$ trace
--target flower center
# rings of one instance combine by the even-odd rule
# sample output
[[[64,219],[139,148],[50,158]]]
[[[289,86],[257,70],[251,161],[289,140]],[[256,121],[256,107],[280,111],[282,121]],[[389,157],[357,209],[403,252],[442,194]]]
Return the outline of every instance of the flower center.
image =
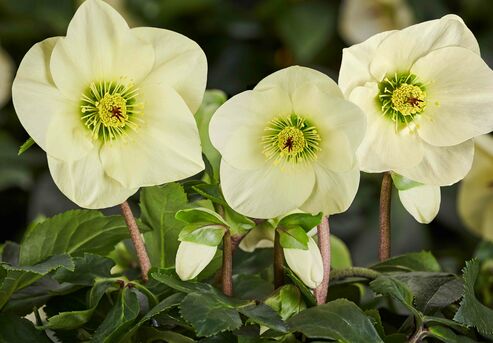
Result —
[[[142,114],[143,104],[136,101],[138,95],[138,90],[132,83],[128,83],[123,82],[94,82],[82,93],[80,106],[81,118],[84,124],[92,133],[93,138],[102,140],[104,142],[110,141],[126,135],[129,129],[136,130],[142,121]]]
[[[262,138],[263,148],[263,152],[268,160],[272,160],[276,163],[287,162],[291,162],[296,163],[309,161],[317,159],[317,152],[321,150],[319,146],[321,139],[315,127],[310,124],[307,120],[294,114],[287,117],[279,117],[270,121],[265,129],[266,134]]]
[[[396,123],[396,131],[408,126],[419,114],[423,112],[426,106],[426,94],[424,85],[418,81],[417,76],[412,74],[396,74],[392,78],[386,77],[379,84],[379,91],[378,101],[382,111],[385,116]]]

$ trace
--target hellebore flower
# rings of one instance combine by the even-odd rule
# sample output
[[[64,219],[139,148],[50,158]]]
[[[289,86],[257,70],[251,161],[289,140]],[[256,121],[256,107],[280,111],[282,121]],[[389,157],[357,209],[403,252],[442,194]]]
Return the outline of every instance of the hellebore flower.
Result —
[[[195,278],[212,260],[217,250],[217,246],[213,246],[187,241],[181,241],[177,251],[175,262],[176,260],[175,266],[176,272],[180,279],[185,281]]]
[[[100,0],[88,0],[81,5],[69,24],[66,37],[50,38],[34,45],[22,60],[13,85],[13,102],[20,121],[31,137],[47,154],[50,172],[59,189],[72,201],[84,208],[101,208],[113,206],[124,201],[141,187],[166,183],[194,175],[203,169],[199,137],[193,114],[201,103],[205,87],[207,68],[205,55],[196,43],[179,34],[162,29],[142,27],[130,29],[125,21],[112,7]]]
[[[13,73],[13,62],[4,50],[0,48],[0,108],[3,107],[10,97],[11,93],[11,88]]]
[[[226,101],[214,114],[210,123],[210,136],[212,143],[222,156],[220,175],[222,190],[226,200],[233,209],[247,216],[258,218],[272,218],[283,215],[298,208],[304,212],[332,214],[345,211],[353,200],[359,184],[359,172],[354,153],[364,135],[365,125],[364,116],[359,108],[345,99],[334,81],[324,74],[305,67],[294,66],[278,71],[265,78],[252,90],[241,93]]]
[[[464,222],[469,229],[484,239],[493,241],[493,138],[490,134],[475,138],[476,147],[476,151],[472,168],[470,172],[464,179],[459,190],[458,201],[458,207],[459,213]]]
[[[442,18],[414,25],[400,31],[389,31],[374,36],[360,44],[344,49],[339,79],[339,84],[346,97],[359,106],[366,113],[368,126],[366,135],[357,152],[361,170],[368,172],[393,171],[407,178],[426,185],[435,186],[450,185],[462,179],[470,169],[474,153],[473,138],[493,130],[493,116],[491,110],[493,106],[493,73],[480,56],[478,44],[474,36],[461,19],[453,14]]]
[[[414,16],[411,8],[406,0],[375,0],[371,1],[365,0],[344,0],[341,4],[340,8],[339,23],[339,31],[343,39],[347,42],[353,44],[362,42],[371,36],[380,32],[396,29],[401,29],[414,23]]]

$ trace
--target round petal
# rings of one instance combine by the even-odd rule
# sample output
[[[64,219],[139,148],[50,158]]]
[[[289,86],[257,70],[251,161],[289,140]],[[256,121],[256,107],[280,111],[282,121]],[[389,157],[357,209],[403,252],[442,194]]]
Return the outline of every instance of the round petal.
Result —
[[[330,132],[337,131],[346,135],[351,145],[353,151],[359,146],[364,136],[366,127],[366,119],[364,114],[359,107],[350,102],[345,100],[339,92],[328,90],[332,87],[332,83],[308,83],[297,88],[292,97],[294,112],[312,121],[322,135],[329,135]]]
[[[66,99],[55,86],[49,70],[49,61],[54,47],[59,38],[49,38],[33,46],[24,57],[20,65],[12,87],[12,96],[15,109],[21,123],[29,134],[43,150],[55,158],[66,161],[74,161],[84,157],[88,152],[92,150],[94,145],[89,132],[83,125],[78,112],[80,104]]]
[[[439,210],[441,201],[440,188],[439,186],[422,185],[398,192],[399,196],[401,202],[405,208],[419,223],[426,224],[431,222],[436,216]]]
[[[453,15],[448,15],[436,20],[428,21],[414,25],[402,30],[394,32],[383,40],[373,56],[370,66],[370,72],[379,81],[383,79],[386,74],[391,73],[410,70],[412,65],[420,58],[426,55],[431,51],[445,47],[462,47],[469,50],[478,55],[479,55],[479,47],[477,41],[471,31],[469,30],[460,17]],[[444,64],[449,64],[449,60]]]
[[[175,89],[180,96],[184,99],[191,112],[195,114],[201,103],[205,90],[207,78],[207,60],[205,55],[199,45],[192,40],[178,33],[164,29],[145,27],[131,29],[139,38],[153,45],[155,52],[155,57],[154,66],[144,82],[157,83],[161,82]]]
[[[348,209],[354,199],[359,185],[360,173],[356,164],[351,170],[339,173],[330,170],[317,164],[314,169],[315,173],[315,185],[312,193],[306,201],[300,207],[301,210],[311,213],[317,213],[322,212],[327,215],[344,212]]]
[[[72,162],[66,162],[58,160],[48,155],[48,164],[53,180],[62,193],[79,206],[84,208],[97,209],[111,207],[120,204],[126,200],[137,191],[137,188],[126,188],[106,174],[103,169],[98,154],[98,149],[95,148],[83,158]]]
[[[92,82],[103,80],[116,81],[122,78],[129,79],[138,84],[150,71],[154,63],[154,51],[152,44],[142,41],[131,31],[123,18],[111,6],[100,0],[87,0],[77,10],[68,27],[67,36],[58,41],[53,51],[50,64],[50,69],[55,83],[62,93],[67,97],[74,100],[78,100],[84,90]]]
[[[11,59],[6,52],[0,49],[0,108],[7,102],[10,97],[10,92],[13,74],[13,70],[14,68],[13,63]]]
[[[335,82],[327,75],[316,70],[310,68],[299,66],[290,66],[292,67],[285,68],[271,74],[260,81],[254,89],[257,90],[273,88],[278,88],[282,89],[291,96],[299,88],[307,84],[316,84],[323,89],[326,93],[337,97],[341,97],[341,91]]]
[[[321,254],[319,249],[313,238],[309,237],[308,244],[308,250],[296,249],[283,249],[286,262],[290,268],[303,282],[307,286],[313,289],[319,286],[323,279],[323,263]]]
[[[363,140],[357,151],[357,155],[361,170],[368,172],[380,172],[402,168],[409,168],[418,164],[423,159],[423,151],[421,141],[417,135],[413,132],[408,130],[401,130],[397,131],[395,123],[390,119],[384,117],[376,101],[376,97],[378,93],[378,89],[376,84],[369,84],[367,87],[356,87],[350,95],[350,100],[357,104],[365,113],[367,117],[367,128],[366,135]]]
[[[194,278],[209,264],[214,257],[217,250],[217,246],[210,246],[192,242],[182,241],[177,250],[175,265],[176,272],[182,281],[186,281]]]
[[[204,169],[198,131],[193,115],[181,97],[170,87],[156,84],[140,88],[144,103],[143,118],[145,122],[134,131],[130,131],[128,135],[102,146],[100,156],[106,173],[128,188],[157,185],[183,179],[195,175]]]
[[[488,240],[493,241],[493,149],[493,136],[484,135],[476,139],[476,151],[472,168],[470,172],[464,179],[459,190],[458,199],[458,207],[459,213],[467,228],[474,232],[481,237]]]
[[[493,131],[493,117],[492,113],[493,103],[493,72],[481,58],[480,56],[466,49],[458,47],[447,47],[432,52],[420,59],[413,65],[411,72],[419,76],[427,85],[427,105],[418,123],[419,128],[418,133],[422,138],[432,145],[445,146],[456,145],[476,136]]]
[[[396,172],[408,178],[424,184],[439,186],[445,186],[453,184],[463,179],[470,170],[474,154],[474,148],[473,141],[470,140],[455,146],[447,147],[436,147],[423,142],[424,155],[421,163],[414,167],[407,169],[395,169]]]
[[[245,91],[231,98],[218,108],[214,114],[210,122],[209,129],[210,139],[215,148],[222,152],[229,143],[230,139],[239,128],[248,127],[262,132],[268,124],[274,117],[281,116],[289,116],[292,112],[292,108],[291,101],[287,93],[279,87],[259,90]]]
[[[279,166],[267,163],[261,168],[254,170],[241,170],[230,166],[225,160],[221,160],[220,175],[222,190],[226,201],[234,210],[249,217],[270,219],[284,214],[297,208],[305,201],[312,191],[315,183],[315,176],[311,167],[307,167],[291,168],[284,170]]]
[[[252,169],[261,168],[266,162],[266,157],[262,151],[263,147],[261,143],[262,136],[265,132],[261,127],[254,125],[239,127],[231,136],[227,144],[223,148],[221,152],[222,154],[222,158],[228,162],[232,166],[239,169]]]
[[[356,44],[348,48],[343,49],[343,53],[339,75],[338,83],[345,96],[348,97],[351,92],[355,87],[362,86],[369,81],[380,81],[373,78],[373,77],[370,73],[370,63],[380,43],[387,37],[395,31],[387,31],[375,35],[360,44]]]

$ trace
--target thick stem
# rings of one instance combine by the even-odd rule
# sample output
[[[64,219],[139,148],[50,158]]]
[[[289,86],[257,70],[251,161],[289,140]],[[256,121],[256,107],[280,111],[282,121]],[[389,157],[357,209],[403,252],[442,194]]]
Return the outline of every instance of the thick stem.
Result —
[[[326,302],[330,277],[331,250],[330,249],[330,228],[329,224],[328,217],[324,216],[321,222],[317,227],[318,239],[318,243],[322,258],[323,264],[323,271],[324,275],[322,283],[315,289],[315,297],[318,305],[323,304]]]
[[[364,278],[372,280],[377,278],[380,274],[380,273],[371,269],[360,267],[350,267],[352,268],[336,269],[331,272],[331,276],[332,280],[338,280],[353,277],[357,277]]]
[[[223,293],[228,296],[233,296],[232,266],[232,252],[233,254],[232,244],[231,233],[227,229],[223,237],[223,256],[222,271],[221,275],[222,279],[222,285]]]
[[[379,226],[380,230],[379,247],[379,260],[384,261],[390,258],[391,252],[391,223],[390,225],[391,208],[392,179],[389,172],[385,172],[383,176],[380,195],[379,216]]]
[[[146,250],[145,245],[132,212],[127,200],[121,204],[121,209],[127,225],[130,235],[132,241],[137,254],[141,270],[142,280],[147,283],[148,280],[148,272],[151,268],[151,264]]]
[[[275,233],[274,246],[274,285],[276,289],[284,285],[284,272],[283,268],[284,260],[284,255],[282,247],[280,243],[280,236],[278,231],[276,229]]]

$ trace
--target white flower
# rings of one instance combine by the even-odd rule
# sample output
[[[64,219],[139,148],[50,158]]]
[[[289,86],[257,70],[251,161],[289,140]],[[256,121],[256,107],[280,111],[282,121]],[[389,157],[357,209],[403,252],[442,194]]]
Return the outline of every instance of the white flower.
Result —
[[[179,245],[176,256],[175,265],[176,272],[182,281],[190,280],[196,277],[212,260],[217,250],[217,246],[212,246],[186,241],[182,241]]]
[[[50,171],[56,184],[64,194],[81,207],[92,208],[103,208],[121,203],[143,186],[157,185],[191,176],[203,169],[198,132],[193,116],[201,101],[205,87],[207,69],[205,55],[195,42],[179,34],[162,29],[144,27],[131,29],[120,15],[102,0],[88,0],[81,5],[69,24],[66,37],[49,38],[33,46],[22,61],[13,84],[13,102],[20,121],[37,144],[47,152]]]
[[[13,63],[11,59],[4,50],[0,48],[0,109],[9,100],[11,93],[11,89],[13,73]]]
[[[401,29],[414,23],[414,15],[409,5],[406,0],[345,0],[341,3],[339,19],[339,31],[343,39],[349,43],[353,44],[362,42],[374,34],[384,31],[396,29]]]
[[[476,153],[471,171],[462,182],[459,192],[458,199],[458,207],[461,217],[468,228],[478,235],[487,240],[493,241],[493,136],[484,135],[475,139],[476,145]]]
[[[364,116],[358,108],[344,99],[337,85],[327,76],[312,69],[296,66],[281,70],[263,79],[253,90],[244,92],[231,98],[217,110],[210,122],[210,139],[222,156],[220,171],[222,190],[226,200],[236,211],[251,217],[262,218],[271,218],[285,214],[297,208],[310,213],[324,212],[329,215],[347,210],[355,195],[359,181],[359,173],[355,157],[355,151],[363,136],[365,127]]]
[[[420,223],[426,224],[431,222],[437,215],[440,207],[441,197],[440,188],[439,186],[425,185],[420,185],[404,190],[398,190],[398,194],[401,202],[407,211]]]
[[[315,288],[320,285],[323,279],[323,262],[319,248],[313,239],[314,238],[309,237],[308,244],[308,250],[296,249],[283,249],[286,262],[292,271],[302,280],[304,284],[310,288]]]
[[[489,132],[493,129],[493,73],[480,57],[478,43],[473,35],[460,18],[454,15],[448,15],[440,19],[417,24],[400,31],[385,32],[374,36],[362,43],[344,50],[339,83],[346,97],[361,107],[366,114],[368,123],[367,133],[357,152],[361,170],[368,172],[379,172],[391,170],[408,178],[424,184],[436,186],[450,185],[462,179],[470,169],[473,157],[473,137]]]

